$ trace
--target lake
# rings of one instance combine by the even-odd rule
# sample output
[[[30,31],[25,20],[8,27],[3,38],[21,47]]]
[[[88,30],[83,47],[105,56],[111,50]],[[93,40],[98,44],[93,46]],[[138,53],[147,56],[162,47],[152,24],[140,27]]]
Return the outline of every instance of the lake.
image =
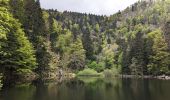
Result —
[[[62,81],[36,81],[30,84],[17,85],[13,87],[7,88],[2,89],[0,93],[0,100],[170,100],[170,81],[168,80],[148,79],[108,79],[88,78],[80,78],[78,79],[74,79]]]

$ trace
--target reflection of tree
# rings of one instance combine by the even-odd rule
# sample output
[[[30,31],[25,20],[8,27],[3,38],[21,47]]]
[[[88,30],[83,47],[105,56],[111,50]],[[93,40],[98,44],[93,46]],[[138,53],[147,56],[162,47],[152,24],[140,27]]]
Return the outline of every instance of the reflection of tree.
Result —
[[[170,86],[169,87],[170,81],[162,80],[153,80],[148,83],[149,84],[150,98],[152,100],[169,100],[170,96],[169,94]]]
[[[28,84],[24,84],[20,85],[16,85],[15,87],[11,88],[7,88],[3,90],[3,93],[1,93],[0,98],[0,100],[33,100],[34,95],[36,91],[36,87],[32,85]]]
[[[34,95],[34,99],[36,100],[40,99],[41,100],[49,99],[47,97],[48,92],[47,91],[48,89],[46,88],[48,88],[44,83],[42,80],[39,80],[34,83],[34,84],[36,87],[36,91]]]
[[[123,99],[124,100],[151,100],[150,98],[150,94],[148,88],[149,90],[148,85],[149,87],[148,82],[148,80],[140,79],[124,79],[123,82],[122,86],[123,86],[122,90],[123,96],[122,95]]]
[[[33,85],[28,84],[16,86],[15,88],[10,89],[6,89],[1,92],[3,92],[0,98],[4,100],[169,100],[170,96],[169,94],[170,86],[169,88],[170,81],[156,80],[135,79],[88,79],[92,81],[87,81],[87,78],[84,82],[82,78],[80,81],[79,79],[67,80],[61,82],[53,81],[42,81],[34,82]]]

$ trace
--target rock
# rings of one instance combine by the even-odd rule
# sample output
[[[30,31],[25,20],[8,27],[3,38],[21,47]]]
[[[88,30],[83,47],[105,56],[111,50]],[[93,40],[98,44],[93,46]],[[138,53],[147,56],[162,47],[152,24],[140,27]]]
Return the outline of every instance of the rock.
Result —
[[[162,76],[157,76],[158,79],[165,79],[165,75],[160,75]]]
[[[170,76],[162,75],[160,76],[155,77],[158,79],[161,79],[170,80]]]
[[[166,81],[167,80],[170,80],[170,77],[169,76],[165,76]]]

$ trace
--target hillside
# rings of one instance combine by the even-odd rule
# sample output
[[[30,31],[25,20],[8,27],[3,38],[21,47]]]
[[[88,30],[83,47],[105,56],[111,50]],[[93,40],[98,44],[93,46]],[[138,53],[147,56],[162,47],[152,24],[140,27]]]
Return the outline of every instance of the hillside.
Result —
[[[62,28],[70,30],[75,36],[79,36],[82,40],[83,46],[86,52],[86,63],[91,63],[97,71],[103,71],[106,67],[110,68],[115,67],[117,68],[119,72],[126,74],[137,74],[141,75],[146,74],[162,74],[169,73],[169,49],[170,45],[169,40],[170,39],[169,34],[169,29],[168,25],[170,18],[169,19],[170,10],[170,6],[169,0],[160,0],[155,1],[149,0],[143,0],[134,4],[127,8],[123,11],[117,13],[109,17],[105,16],[99,16],[88,14],[84,14],[72,12],[68,12],[66,11],[62,13],[57,11],[51,10],[46,11],[52,16],[52,18],[56,21],[60,23]],[[88,37],[88,41],[84,41],[84,37],[86,40]],[[162,41],[162,43],[157,43],[157,41]],[[86,37],[85,33],[90,36]],[[110,52],[106,54],[102,52]],[[106,66],[103,68],[99,67],[101,66]]]
[[[119,27],[116,29],[117,39],[120,42],[118,43],[122,53],[122,59],[125,59],[121,62],[122,70],[125,73],[133,73],[133,71],[139,72],[145,74],[153,74],[157,75],[158,74],[169,73],[169,47],[170,49],[169,42],[169,25],[170,17],[169,19],[170,9],[170,1],[168,0],[159,0],[155,1],[149,0],[151,1],[145,1],[139,2],[126,9],[122,12],[121,11],[120,20],[118,23]],[[134,71],[134,66],[136,66],[138,65],[135,70]],[[133,60],[137,61],[135,62],[135,64]]]
[[[60,12],[56,10],[49,10],[41,9],[39,0],[0,0],[0,31],[2,31],[0,34],[0,59],[1,73],[7,78],[13,75],[27,75],[35,73],[39,74],[40,77],[55,77],[59,68],[67,72],[65,73],[72,72],[77,73],[85,69],[92,69],[97,72],[101,72],[114,74],[153,75],[170,74],[170,16],[170,0],[142,0],[132,5],[124,10],[110,16],[101,16],[90,14],[64,11],[66,12]]]

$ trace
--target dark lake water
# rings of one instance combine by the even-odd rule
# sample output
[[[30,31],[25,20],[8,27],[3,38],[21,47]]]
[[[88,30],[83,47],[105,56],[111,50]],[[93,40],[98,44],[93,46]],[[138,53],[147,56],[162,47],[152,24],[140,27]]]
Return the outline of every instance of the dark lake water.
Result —
[[[14,87],[8,88],[1,90],[0,95],[0,100],[170,100],[170,81],[153,79],[106,79],[86,78],[81,78],[79,79],[75,79],[57,82],[58,81],[45,82],[41,81],[35,82],[31,84],[18,85]]]

